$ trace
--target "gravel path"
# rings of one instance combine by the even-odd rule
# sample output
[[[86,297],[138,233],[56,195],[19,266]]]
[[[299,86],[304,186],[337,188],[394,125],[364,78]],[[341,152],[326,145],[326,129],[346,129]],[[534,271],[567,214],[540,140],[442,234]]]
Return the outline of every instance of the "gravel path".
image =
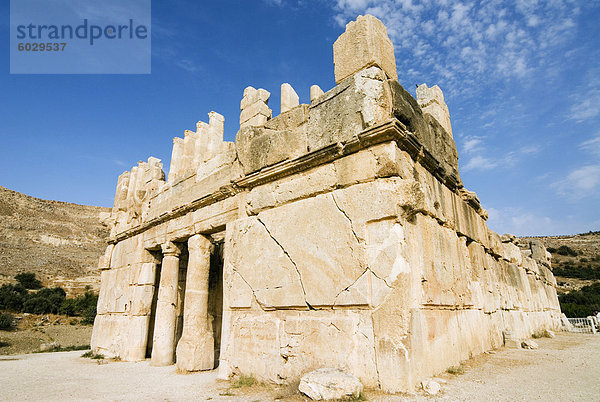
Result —
[[[267,387],[231,388],[229,383],[216,380],[216,371],[183,375],[176,374],[174,367],[150,367],[148,361],[138,363],[103,361],[99,364],[92,360],[80,358],[81,352],[62,352],[0,357],[0,399],[5,400],[231,400],[271,400],[276,396],[289,395],[289,391]],[[537,350],[514,350],[502,348],[491,354],[486,354],[472,359],[464,365],[465,375],[441,374],[442,392],[434,397],[427,397],[421,394],[393,396],[367,391],[368,400],[493,400],[500,401],[533,400],[600,400],[600,335],[558,334],[556,338],[536,340],[541,347]],[[298,394],[283,399],[303,400]]]

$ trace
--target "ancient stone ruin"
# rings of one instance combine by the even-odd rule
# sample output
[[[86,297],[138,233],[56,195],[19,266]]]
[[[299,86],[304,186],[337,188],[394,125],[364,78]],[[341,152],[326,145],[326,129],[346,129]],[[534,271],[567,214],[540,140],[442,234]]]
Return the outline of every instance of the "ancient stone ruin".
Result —
[[[486,227],[487,214],[474,193],[466,190],[461,181],[448,110],[439,86],[417,88],[417,101],[398,83],[394,49],[383,24],[369,14],[349,23],[334,45],[335,79],[337,86],[326,92],[314,85],[310,91],[310,104],[302,104],[290,84],[281,85],[281,113],[274,117],[268,104],[270,93],[264,89],[246,88],[241,101],[240,128],[233,143],[223,141],[223,116],[210,111],[209,123],[197,122],[196,130],[174,139],[171,164],[167,181],[159,159],[151,158],[119,176],[113,210],[106,220],[111,230],[108,248],[100,263],[102,283],[92,342],[94,351],[132,361],[150,358],[153,365],[175,365],[182,371],[218,369],[222,379],[235,373],[252,374],[258,379],[278,383],[296,382],[306,372],[325,367],[339,368],[358,377],[366,387],[378,387],[389,392],[411,390],[421,380],[475,355],[503,344],[503,332],[522,339],[539,330],[558,327],[560,311],[547,252],[536,242],[524,253],[509,235],[503,238]]]

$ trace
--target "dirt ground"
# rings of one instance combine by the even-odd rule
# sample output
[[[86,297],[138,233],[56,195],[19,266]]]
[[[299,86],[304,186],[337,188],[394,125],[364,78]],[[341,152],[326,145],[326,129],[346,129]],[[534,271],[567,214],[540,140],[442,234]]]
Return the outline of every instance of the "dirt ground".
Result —
[[[282,399],[291,402],[305,399],[291,388],[281,388],[265,385],[244,386],[236,388],[234,383],[217,380],[215,371],[183,375],[177,374],[174,366],[164,367],[150,367],[148,361],[135,363],[85,359],[80,357],[83,352],[58,352],[0,357],[0,400],[154,400],[242,400],[246,401]],[[485,354],[463,363],[464,374],[441,374],[437,378],[442,384],[442,391],[434,397],[429,397],[420,392],[408,395],[387,395],[367,389],[364,394],[367,400],[387,401],[420,400],[486,400],[504,401],[527,400],[600,400],[600,335],[566,334],[560,333],[553,339],[537,339],[539,350],[518,350],[502,348],[491,354]]]
[[[18,319],[18,329],[11,331],[0,331],[0,355],[11,355],[38,352],[41,344],[55,342],[59,344],[63,347],[68,347],[89,345],[92,332],[92,325],[79,325],[80,318],[52,315],[14,314]]]

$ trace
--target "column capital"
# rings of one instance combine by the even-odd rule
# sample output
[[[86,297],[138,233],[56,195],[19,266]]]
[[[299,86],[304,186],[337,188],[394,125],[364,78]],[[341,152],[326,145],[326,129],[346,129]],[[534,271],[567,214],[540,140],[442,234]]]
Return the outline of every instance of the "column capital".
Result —
[[[190,237],[187,242],[188,250],[195,250],[208,251],[212,248],[212,244],[209,238],[203,235],[197,234]]]
[[[161,245],[163,255],[168,256],[166,255],[179,256],[181,253],[181,246],[178,244],[171,241],[167,241]]]

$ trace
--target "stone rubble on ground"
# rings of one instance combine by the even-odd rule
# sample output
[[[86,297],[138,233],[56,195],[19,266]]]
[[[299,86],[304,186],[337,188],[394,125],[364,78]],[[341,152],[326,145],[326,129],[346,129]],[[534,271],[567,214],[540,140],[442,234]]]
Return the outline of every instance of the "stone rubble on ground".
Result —
[[[534,341],[530,339],[529,339],[522,341],[521,347],[524,349],[538,349],[539,347],[537,343],[537,342]]]
[[[40,352],[48,352],[53,351],[61,347],[61,345],[57,342],[51,342],[49,343],[42,343],[39,348]]]
[[[424,392],[428,395],[435,395],[439,393],[441,389],[441,385],[437,381],[431,380],[426,380],[422,382],[422,388]]]
[[[350,398],[358,398],[363,390],[363,386],[359,380],[354,376],[339,369],[331,368],[323,368],[308,373],[302,376],[298,389],[299,391],[313,400],[336,400]]]

